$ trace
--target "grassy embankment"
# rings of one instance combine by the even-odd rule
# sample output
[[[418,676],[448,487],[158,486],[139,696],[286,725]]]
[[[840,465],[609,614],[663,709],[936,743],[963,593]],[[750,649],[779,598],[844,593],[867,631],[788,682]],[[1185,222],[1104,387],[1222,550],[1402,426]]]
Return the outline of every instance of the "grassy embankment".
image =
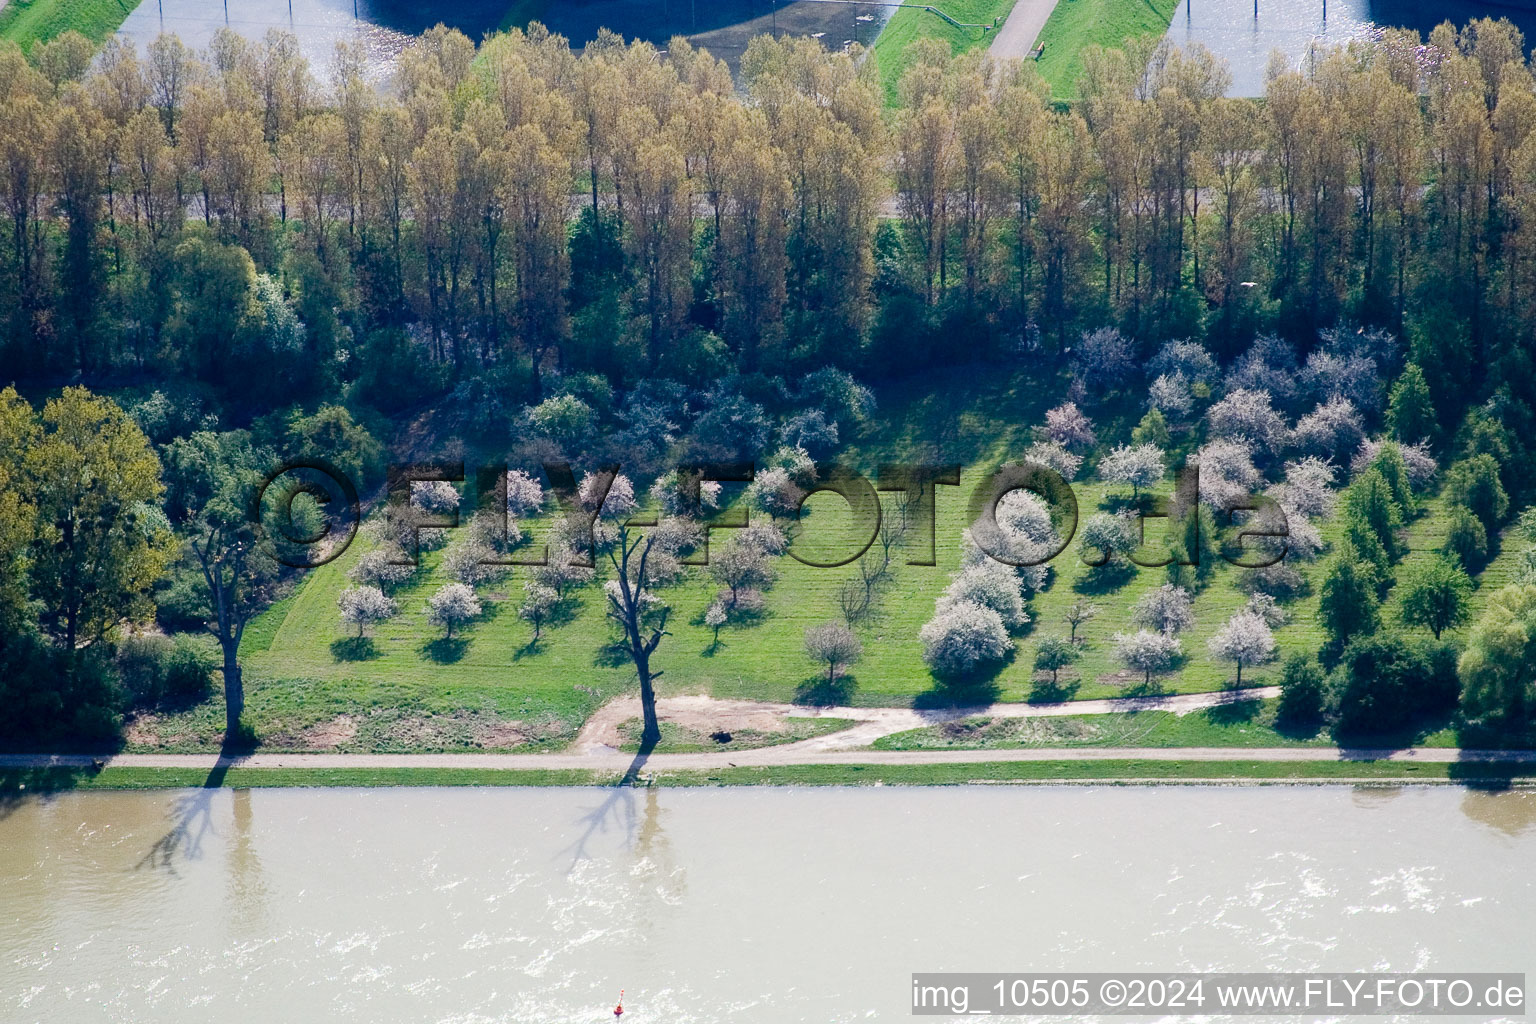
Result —
[[[977,28],[962,29],[930,11],[915,7],[904,7],[894,12],[873,45],[872,57],[876,62],[888,106],[897,106],[899,101],[898,84],[911,59],[907,49],[920,38],[934,38],[948,43],[954,55],[976,48],[990,45],[994,33]],[[1006,17],[1016,0],[939,0],[935,4],[958,23],[987,26]]]
[[[1106,48],[1119,47],[1125,39],[1150,35],[1160,37],[1166,32],[1178,4],[1176,0],[1058,0],[1037,41],[1046,47],[1038,63],[1038,70],[1051,86],[1054,99],[1072,102],[1078,98],[1077,81],[1083,70],[1082,51],[1091,44]]]
[[[829,692],[803,652],[804,628],[839,617],[837,593],[854,569],[817,569],[784,558],[760,618],[723,629],[718,648],[702,618],[716,587],[700,570],[666,594],[676,610],[656,659],[662,693],[696,693],[784,702],[813,699],[867,706],[1028,701],[1038,680],[1031,664],[1040,635],[1066,632],[1065,608],[1082,597],[1100,606],[1100,616],[1082,628],[1084,658],[1061,676],[1079,699],[1126,695],[1139,681],[1114,662],[1111,635],[1127,628],[1135,599],[1167,578],[1162,569],[1142,569],[1105,582],[1070,549],[1056,559],[1051,587],[1030,601],[1031,624],[1016,635],[1017,652],[993,674],[957,687],[935,678],[923,665],[918,634],[959,560],[969,492],[988,466],[1022,453],[1060,383],[960,370],[886,390],[879,419],[865,427],[847,457],[866,469],[883,461],[958,462],[965,466],[962,487],[939,490],[936,567],[896,565],[894,578],[881,589],[876,616],[859,628],[865,655],[838,687]],[[441,555],[429,552],[417,581],[397,594],[402,613],[357,645],[339,621],[335,601],[366,542],[360,539],[339,561],[310,573],[296,593],[258,618],[247,633],[248,717],[270,750],[413,751],[498,749],[549,750],[564,744],[597,705],[632,686],[632,671],[604,652],[611,635],[597,585],[579,590],[567,621],[548,628],[537,646],[516,611],[526,570],[481,590],[487,614],[450,645],[426,617],[426,599],[442,581],[434,572]],[[1210,691],[1231,684],[1232,669],[1209,658],[1205,642],[1245,600],[1237,570],[1221,564],[1195,599],[1196,628],[1184,636],[1185,662],[1160,682],[1164,692]],[[222,706],[217,697],[194,708],[140,722],[130,733],[130,749],[191,750],[215,748],[222,723]],[[1324,639],[1315,619],[1320,566],[1303,566],[1313,592],[1288,606],[1290,621],[1276,632],[1281,654],[1318,651]],[[1436,498],[1410,528],[1412,560],[1429,556],[1444,535],[1443,504]],[[836,538],[844,504],[834,495],[813,497],[807,535]],[[1128,496],[1119,489],[1089,482],[1077,486],[1081,516]],[[1127,406],[1098,415],[1101,441],[1125,438],[1139,410]],[[1479,607],[1506,576],[1514,554],[1509,549],[1488,571],[1475,599]],[[1246,671],[1244,682],[1274,682],[1278,673],[1273,666]],[[1328,523],[1323,535],[1336,541],[1337,524]],[[1396,613],[1390,598],[1383,617]]]
[[[139,0],[9,0],[0,11],[0,38],[15,42],[27,51],[35,43],[48,41],[63,32],[72,29],[95,41],[101,41],[114,32],[138,5]]]
[[[683,787],[741,785],[804,786],[833,785],[919,785],[1109,783],[1214,784],[1455,784],[1493,788],[1536,785],[1536,765],[1413,763],[1397,761],[1319,761],[1315,762],[1102,760],[923,765],[809,765],[721,768],[716,770],[642,771],[642,784]],[[109,767],[97,773],[68,769],[0,770],[0,806],[17,799],[75,789],[120,790],[222,786],[231,788],[453,786],[611,786],[620,782],[620,774],[578,770],[526,770],[411,768],[350,769],[246,768],[234,766],[210,776],[205,770]]]

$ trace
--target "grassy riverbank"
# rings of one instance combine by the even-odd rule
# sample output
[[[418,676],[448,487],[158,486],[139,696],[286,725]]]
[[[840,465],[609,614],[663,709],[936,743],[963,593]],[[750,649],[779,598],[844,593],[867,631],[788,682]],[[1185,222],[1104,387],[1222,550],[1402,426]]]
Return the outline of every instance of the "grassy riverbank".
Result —
[[[1177,0],[1059,0],[1037,39],[1045,48],[1038,62],[1039,72],[1052,87],[1053,98],[1074,102],[1078,98],[1077,81],[1083,70],[1082,51],[1091,44],[1107,48],[1120,47],[1126,38],[1159,37],[1166,32],[1177,6]]]
[[[139,0],[9,0],[0,11],[0,38],[14,42],[26,50],[36,43],[44,42],[71,28],[98,43],[114,32],[138,5]]]
[[[917,765],[806,765],[722,768],[717,770],[640,771],[640,784],[676,787],[723,786],[832,786],[1099,783],[1110,784],[1457,784],[1481,787],[1536,786],[1536,764],[1412,763],[1397,761],[1163,761],[1124,759]],[[184,788],[495,786],[584,787],[617,785],[622,779],[621,773],[564,769],[528,770],[424,768],[242,768],[215,769],[109,767],[95,773],[82,769],[0,769],[0,804],[29,796],[72,790],[122,790]]]
[[[903,7],[893,14],[872,48],[888,106],[898,106],[900,79],[912,61],[908,48],[919,39],[932,38],[948,43],[952,53],[959,54],[991,43],[993,32],[975,28],[960,28],[932,12],[918,7]],[[974,25],[990,25],[1003,19],[1014,6],[1015,0],[940,0],[936,5],[957,22]]]

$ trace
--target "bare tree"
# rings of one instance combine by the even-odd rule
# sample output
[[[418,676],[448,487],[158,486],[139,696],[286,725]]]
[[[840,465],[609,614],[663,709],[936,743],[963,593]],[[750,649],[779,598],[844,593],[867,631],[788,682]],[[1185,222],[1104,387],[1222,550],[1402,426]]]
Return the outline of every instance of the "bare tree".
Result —
[[[670,634],[665,628],[671,609],[651,591],[652,582],[648,574],[650,557],[655,537],[633,535],[627,527],[620,526],[617,544],[609,552],[609,559],[616,572],[616,579],[609,581],[605,588],[609,603],[608,616],[622,629],[624,649],[635,666],[639,680],[644,724],[641,739],[641,751],[649,751],[660,739],[654,682],[662,673],[651,669],[650,659],[664,637]]]

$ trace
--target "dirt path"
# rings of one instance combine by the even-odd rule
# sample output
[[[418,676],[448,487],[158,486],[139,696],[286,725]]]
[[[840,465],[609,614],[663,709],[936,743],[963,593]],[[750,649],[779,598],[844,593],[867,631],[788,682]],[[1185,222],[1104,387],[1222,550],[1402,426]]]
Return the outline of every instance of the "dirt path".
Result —
[[[884,736],[979,715],[1001,718],[1029,718],[1160,710],[1183,714],[1232,702],[1277,697],[1278,686],[1251,689],[1140,698],[1121,698],[1040,704],[1007,703],[937,709],[826,707],[814,708],[755,701],[721,699],[705,696],[673,696],[658,699],[658,719],[703,733],[749,729],[767,733],[785,731],[787,718],[823,718],[852,720],[858,724],[842,731],[770,748],[797,757],[805,753],[863,748]],[[638,696],[626,696],[606,703],[585,722],[570,749],[571,754],[613,753],[622,745],[619,726],[642,715]],[[746,756],[747,751],[733,752],[732,757]]]
[[[996,58],[1025,58],[1033,48],[1038,37],[1056,4],[1057,0],[1017,0],[989,47],[989,53]]]
[[[1277,686],[1244,690],[1144,698],[1121,698],[1042,705],[1006,704],[926,710],[898,708],[806,707],[699,696],[666,697],[657,704],[660,718],[682,726],[706,731],[717,728],[783,731],[790,717],[850,719],[859,724],[842,731],[782,745],[735,751],[651,754],[644,763],[647,770],[707,770],[728,767],[799,765],[919,765],[1012,762],[1130,760],[1170,762],[1258,761],[1271,762],[1379,761],[1431,763],[1481,762],[1536,764],[1536,751],[1481,751],[1450,748],[1344,749],[1332,747],[1245,748],[1241,747],[1040,747],[1001,749],[892,751],[866,749],[881,736],[977,715],[1005,718],[1029,718],[1155,710],[1182,714],[1231,702],[1275,697]],[[231,760],[216,754],[127,754],[98,758],[87,755],[0,755],[0,768],[108,765],[124,767],[210,769],[231,763],[250,768],[502,769],[507,770],[572,769],[622,773],[633,765],[635,755],[618,751],[619,725],[640,715],[638,698],[624,697],[606,704],[588,720],[567,752],[551,754],[417,754],[261,753]]]

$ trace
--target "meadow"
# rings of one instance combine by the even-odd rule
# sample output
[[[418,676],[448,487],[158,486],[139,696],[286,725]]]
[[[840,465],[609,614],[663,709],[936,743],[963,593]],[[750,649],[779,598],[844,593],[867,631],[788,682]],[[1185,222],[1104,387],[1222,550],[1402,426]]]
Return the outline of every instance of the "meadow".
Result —
[[[1114,657],[1112,635],[1128,628],[1136,598],[1166,581],[1166,570],[1142,567],[1106,582],[1080,559],[1075,542],[1052,561],[1052,582],[1028,603],[1032,622],[1014,634],[1016,650],[995,672],[960,684],[936,677],[923,662],[920,630],[959,563],[971,491],[992,468],[1023,452],[1062,382],[956,370],[883,390],[882,407],[842,457],[869,472],[882,461],[961,463],[961,486],[938,488],[934,566],[908,565],[899,553],[870,618],[858,627],[864,655],[832,688],[802,649],[805,628],[840,618],[838,591],[855,567],[818,568],[781,556],[761,614],[726,625],[717,643],[702,619],[718,588],[701,568],[663,592],[674,610],[657,657],[661,693],[864,706],[930,706],[1038,699],[1047,676],[1032,669],[1040,636],[1067,633],[1066,608],[1084,598],[1099,606],[1098,616],[1081,627],[1083,659],[1061,672],[1061,683],[1075,700],[1143,693],[1141,677],[1124,669]],[[336,603],[351,568],[372,543],[362,534],[339,559],[305,575],[294,592],[252,621],[242,647],[250,687],[248,716],[268,749],[406,750],[555,749],[603,702],[633,686],[633,670],[609,648],[613,635],[599,583],[579,588],[567,614],[534,643],[531,626],[516,614],[527,569],[480,589],[485,614],[451,642],[427,618],[427,598],[440,584],[441,551],[422,553],[423,569],[395,594],[401,613],[359,639],[340,620]],[[1246,600],[1238,570],[1222,562],[1195,596],[1196,626],[1182,636],[1184,657],[1178,669],[1153,681],[1157,693],[1204,692],[1233,685],[1233,668],[1210,657],[1206,642]],[[131,748],[198,749],[216,744],[222,713],[217,699],[130,730]],[[1320,563],[1301,566],[1314,585],[1286,608],[1289,621],[1274,632],[1280,655],[1318,652],[1325,640],[1316,615]],[[800,541],[810,555],[852,550],[843,537],[852,520],[841,497],[820,493],[810,499]],[[1445,537],[1443,501],[1431,496],[1407,529],[1410,551],[1399,569],[1431,556]],[[1129,498],[1125,487],[1096,482],[1090,460],[1074,485],[1081,517]],[[1100,449],[1126,435],[1138,409],[1128,403],[1099,410]],[[1515,559],[1511,544],[1488,568],[1474,597],[1474,614],[1509,575]],[[1277,683],[1279,660],[1244,673],[1245,686]],[[1157,521],[1148,519],[1146,561],[1159,556]],[[1219,743],[1213,737],[1179,733],[1169,743]],[[528,524],[533,550],[541,545],[547,522]],[[1383,623],[1396,623],[1396,593],[1383,604]],[[1171,462],[1181,462],[1188,435],[1175,437]],[[1337,520],[1321,524],[1325,540],[1337,542]],[[728,541],[729,530],[719,530],[713,544]]]

